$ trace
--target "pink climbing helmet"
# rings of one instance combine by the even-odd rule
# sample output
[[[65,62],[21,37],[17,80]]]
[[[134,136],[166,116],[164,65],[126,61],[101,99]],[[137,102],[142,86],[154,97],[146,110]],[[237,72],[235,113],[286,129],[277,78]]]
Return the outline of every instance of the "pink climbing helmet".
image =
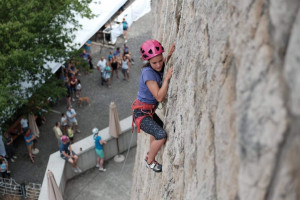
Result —
[[[154,57],[163,53],[164,51],[164,49],[162,45],[156,40],[146,40],[141,46],[140,51],[141,55],[144,60],[148,60]]]

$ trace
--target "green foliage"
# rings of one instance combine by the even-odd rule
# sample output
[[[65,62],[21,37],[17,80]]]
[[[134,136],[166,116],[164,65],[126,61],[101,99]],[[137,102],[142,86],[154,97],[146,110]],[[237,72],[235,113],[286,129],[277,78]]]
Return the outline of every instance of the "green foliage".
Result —
[[[73,34],[75,30],[79,29],[80,27],[75,19],[75,13],[79,13],[83,16],[88,17],[92,17],[91,13],[87,5],[92,0],[25,0],[1,0],[0,3],[0,93],[0,123],[6,118],[10,117],[8,113],[12,112],[21,105],[28,102],[28,98],[33,94],[37,99],[40,92],[43,97],[54,95],[60,93],[53,88],[47,92],[47,95],[43,96],[43,91],[37,89],[44,83],[51,84],[49,78],[51,77],[49,68],[45,67],[46,61],[62,61],[74,54],[74,47],[70,45],[74,38]],[[70,28],[66,29],[66,24],[73,24]],[[30,88],[26,88],[26,84],[32,85]],[[57,84],[57,82],[51,79],[53,81]]]

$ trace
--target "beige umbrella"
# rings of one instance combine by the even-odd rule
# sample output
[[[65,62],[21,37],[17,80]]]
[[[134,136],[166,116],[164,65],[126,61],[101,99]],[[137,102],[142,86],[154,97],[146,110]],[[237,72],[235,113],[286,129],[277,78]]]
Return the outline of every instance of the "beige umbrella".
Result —
[[[36,120],[33,114],[28,114],[28,119],[29,127],[35,136],[38,138],[40,133],[38,127],[36,123]],[[39,153],[39,149],[35,148],[33,150],[32,148],[32,152],[33,154],[37,154]]]
[[[118,115],[116,106],[114,102],[111,102],[110,105],[109,125],[109,132],[112,137],[116,138],[117,146],[117,150],[118,154],[114,159],[115,161],[120,162],[124,160],[124,156],[123,155],[119,155],[120,152],[119,151],[118,137],[122,134],[121,130],[120,123]]]
[[[37,126],[35,118],[33,114],[29,114],[28,117],[29,127],[36,137],[39,137],[40,132],[39,131],[38,126]]]
[[[51,200],[63,200],[62,194],[61,193],[58,187],[53,174],[52,171],[48,170],[47,174],[48,182],[48,199]]]

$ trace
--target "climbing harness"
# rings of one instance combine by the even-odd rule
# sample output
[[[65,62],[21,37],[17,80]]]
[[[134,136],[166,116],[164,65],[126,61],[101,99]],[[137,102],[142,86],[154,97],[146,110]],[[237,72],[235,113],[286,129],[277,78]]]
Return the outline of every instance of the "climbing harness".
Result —
[[[132,104],[131,109],[132,107],[133,113],[132,118],[133,116],[132,125],[132,132],[133,134],[134,126],[134,122],[137,127],[137,132],[140,133],[140,124],[142,120],[143,119],[148,116],[152,117],[153,119],[153,113],[154,115],[157,106],[152,104],[148,104],[140,101],[137,98]],[[145,115],[135,118],[134,114],[134,110],[135,110],[138,109],[142,111]]]

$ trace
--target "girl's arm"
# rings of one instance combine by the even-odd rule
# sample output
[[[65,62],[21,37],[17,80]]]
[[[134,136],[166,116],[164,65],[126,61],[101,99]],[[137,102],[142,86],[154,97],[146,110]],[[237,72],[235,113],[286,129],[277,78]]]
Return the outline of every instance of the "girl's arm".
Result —
[[[107,143],[106,141],[101,139],[99,142],[102,146],[103,145]]]
[[[170,78],[171,80],[173,69],[173,67],[170,67],[165,77],[162,85],[160,89],[156,81],[150,81],[150,80],[146,82],[146,84],[148,88],[157,101],[159,102],[163,101],[167,93],[169,82]]]
[[[166,64],[167,64],[170,59],[172,55],[175,50],[175,43],[173,43],[166,58],[164,58],[165,65]]]

